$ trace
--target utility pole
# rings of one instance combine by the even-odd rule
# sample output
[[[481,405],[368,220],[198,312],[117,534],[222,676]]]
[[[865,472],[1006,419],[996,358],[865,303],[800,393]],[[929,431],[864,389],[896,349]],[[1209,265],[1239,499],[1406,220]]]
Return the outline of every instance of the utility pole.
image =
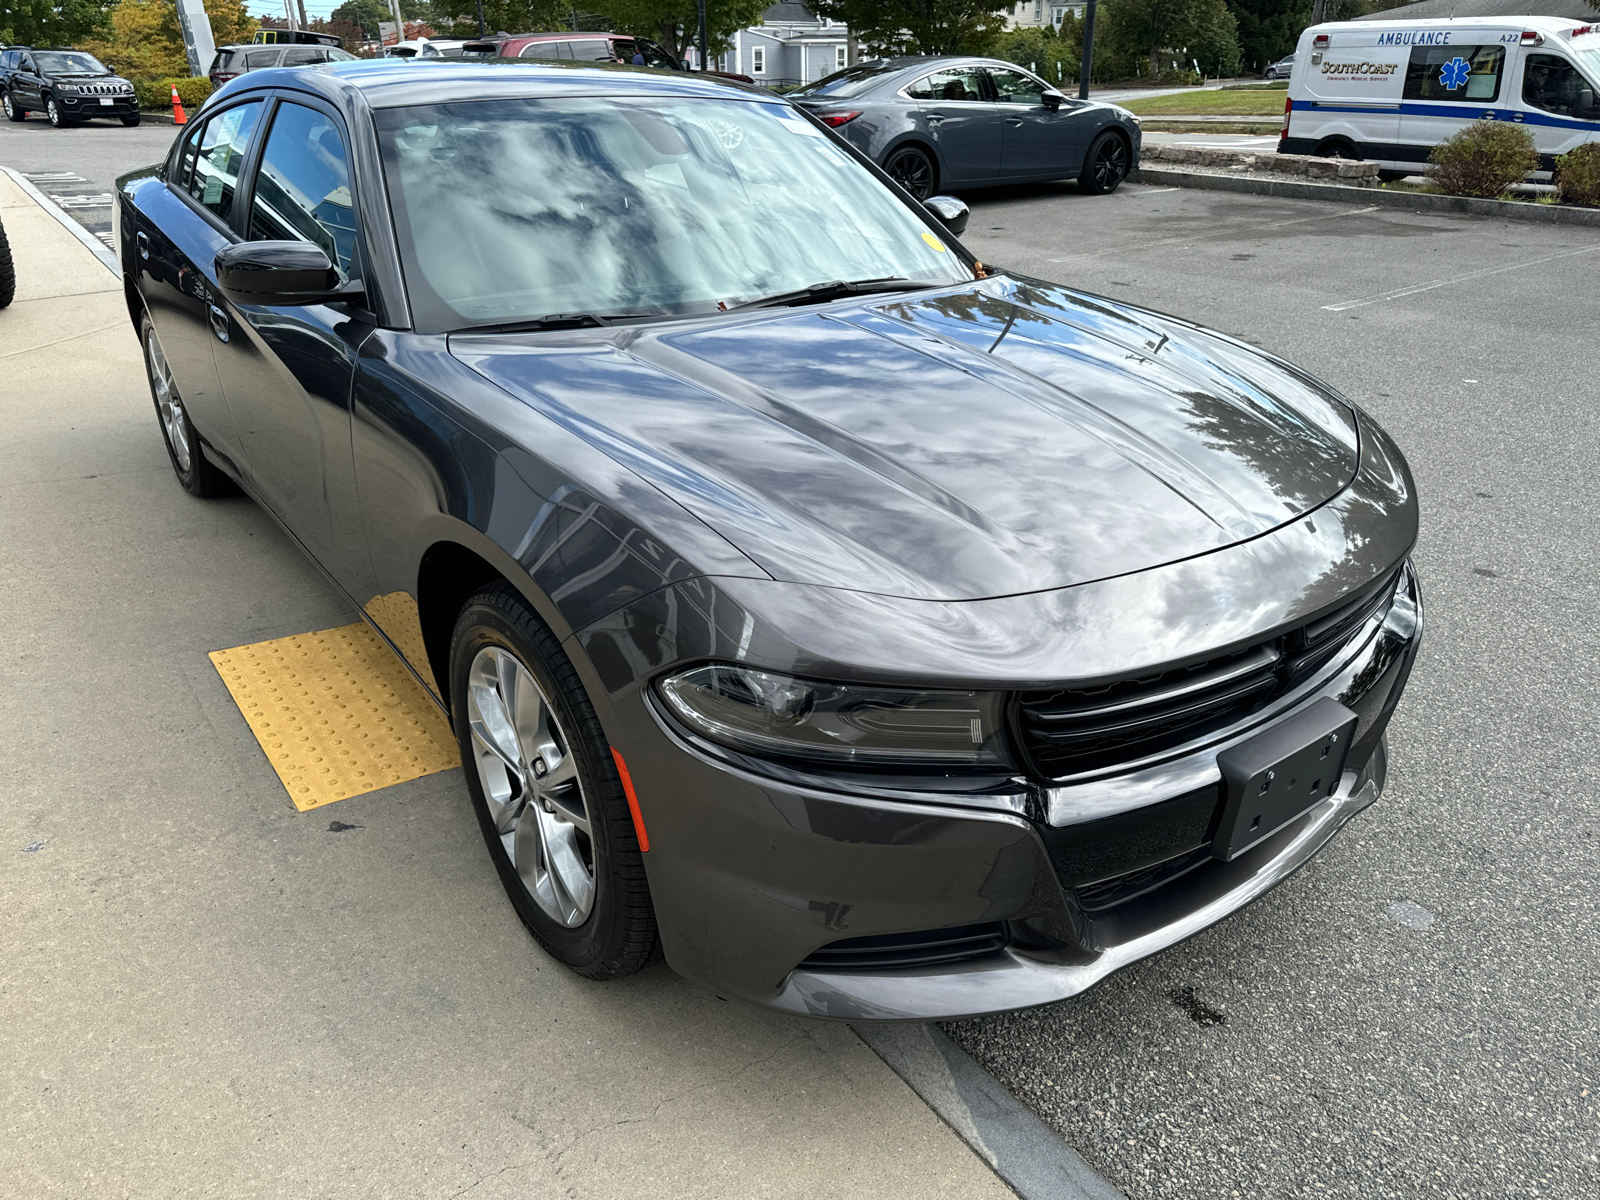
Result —
[[[390,0],[391,13],[394,19],[396,30],[396,44],[405,39],[404,23],[399,4],[399,0]]]
[[[486,28],[484,15],[483,0],[478,0],[476,5],[478,28],[478,36],[481,40],[486,34]]]
[[[700,63],[700,69],[703,73],[709,69],[708,59],[707,18],[707,0],[698,0],[698,52]]]
[[[1093,41],[1097,0],[1087,0],[1085,19],[1079,87],[1079,100],[1088,100],[1089,94],[1093,48]]]
[[[1311,25],[1317,25],[1325,22],[1326,4],[1326,0],[1314,0],[1311,17]]]
[[[310,28],[305,5],[305,0],[298,0],[299,20],[299,27],[303,29]]]

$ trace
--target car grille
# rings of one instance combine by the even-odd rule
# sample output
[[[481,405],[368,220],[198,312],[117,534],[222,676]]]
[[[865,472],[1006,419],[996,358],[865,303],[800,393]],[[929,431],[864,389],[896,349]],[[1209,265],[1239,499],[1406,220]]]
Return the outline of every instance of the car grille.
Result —
[[[77,86],[77,93],[87,95],[124,95],[121,85],[105,84],[82,84]]]
[[[996,953],[1005,947],[1007,941],[1003,924],[997,922],[910,933],[859,937],[834,942],[815,951],[798,965],[801,970],[819,971],[860,970],[924,967],[967,961]]]
[[[1080,907],[1090,914],[1109,910],[1159,887],[1212,859],[1210,846],[1203,846],[1157,863],[1148,865],[1112,878],[1075,888]]]
[[[1024,694],[1020,703],[1018,726],[1022,748],[1033,771],[1041,777],[1057,779],[1123,765],[1187,743],[1232,726],[1309,679],[1391,602],[1398,570],[1358,592],[1332,612],[1272,640],[1206,661],[1095,686]]]

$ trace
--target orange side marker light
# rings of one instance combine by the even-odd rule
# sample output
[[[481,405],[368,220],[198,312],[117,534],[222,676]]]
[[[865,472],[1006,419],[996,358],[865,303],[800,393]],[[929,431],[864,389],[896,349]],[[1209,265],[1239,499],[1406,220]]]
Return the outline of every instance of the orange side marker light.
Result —
[[[634,787],[628,770],[622,756],[616,749],[612,748],[612,753],[625,794],[641,852],[649,852],[649,841]]]

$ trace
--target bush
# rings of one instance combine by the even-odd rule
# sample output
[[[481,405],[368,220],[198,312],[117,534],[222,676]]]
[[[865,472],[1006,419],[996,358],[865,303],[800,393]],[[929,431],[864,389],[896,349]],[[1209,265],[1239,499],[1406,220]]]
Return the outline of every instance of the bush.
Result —
[[[175,86],[186,112],[191,113],[199,108],[212,92],[212,85],[209,77],[170,77],[149,81],[132,80],[139,106],[143,109],[154,110],[171,110],[171,89]]]
[[[1579,146],[1556,159],[1555,182],[1562,200],[1574,204],[1589,206],[1600,206],[1600,143],[1591,142]]]
[[[1510,185],[1522,181],[1529,172],[1538,168],[1539,160],[1532,136],[1526,128],[1484,118],[1436,146],[1429,157],[1429,179],[1441,190],[1449,194],[1491,199],[1500,197]]]

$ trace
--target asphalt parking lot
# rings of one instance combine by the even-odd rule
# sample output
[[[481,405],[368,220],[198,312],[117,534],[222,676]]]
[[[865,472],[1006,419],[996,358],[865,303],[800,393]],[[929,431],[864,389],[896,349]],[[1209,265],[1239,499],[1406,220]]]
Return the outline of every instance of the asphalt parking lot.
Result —
[[[4,963],[0,992],[14,1051],[0,1076],[8,1141],[0,1165],[28,1194],[495,1195],[531,1191],[629,1195],[630,1163],[664,1160],[667,1194],[981,1194],[933,1123],[836,1032],[751,1014],[692,992],[662,968],[605,989],[577,983],[541,960],[502,901],[453,770],[338,803],[330,813],[294,813],[204,653],[351,621],[353,615],[262,513],[241,499],[199,506],[172,483],[125,325],[11,371],[14,412],[0,494],[13,570],[5,584],[0,777],[7,781]],[[986,261],[1216,325],[1307,366],[1372,410],[1407,451],[1423,496],[1420,565],[1428,608],[1424,651],[1392,729],[1389,791],[1308,868],[1251,909],[1071,1001],[1034,1012],[949,1026],[951,1035],[1130,1196],[1591,1196],[1600,1191],[1599,808],[1593,782],[1600,764],[1600,546],[1590,516],[1600,458],[1589,322],[1600,232],[1143,186],[1094,199],[1064,185],[976,195],[966,242]],[[171,127],[54,130],[0,126],[0,164],[108,189],[114,174],[160,156]],[[818,1163],[805,1152],[866,1112],[883,1120],[849,1164]],[[111,392],[73,390],[99,368],[127,377]]]
[[[1600,419],[1582,319],[1600,260],[1600,233],[1198,191],[1127,186],[1103,203],[1064,186],[974,197],[967,243],[992,262],[1164,310],[1243,336],[1320,374],[1376,414],[1407,452],[1422,494],[1421,565],[1428,625],[1421,657],[1390,733],[1389,790],[1304,872],[1249,910],[1063,1005],[949,1027],[953,1036],[1131,1196],[1593,1196],[1600,1191],[1600,986],[1594,969],[1600,940],[1600,806],[1593,783],[1600,760],[1599,544],[1587,506],[1600,472]]]

